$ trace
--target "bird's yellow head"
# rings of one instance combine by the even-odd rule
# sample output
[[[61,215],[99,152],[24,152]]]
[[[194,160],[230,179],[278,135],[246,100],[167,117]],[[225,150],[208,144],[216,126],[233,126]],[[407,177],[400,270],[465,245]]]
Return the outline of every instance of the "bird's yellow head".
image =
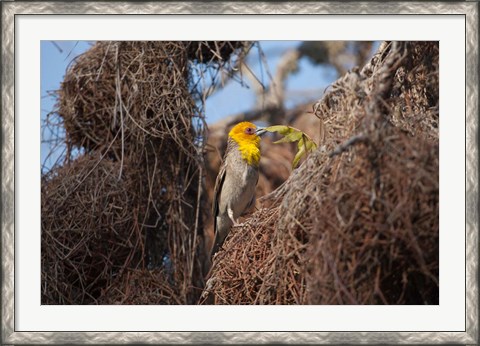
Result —
[[[242,157],[248,164],[257,166],[259,164],[260,156],[260,136],[261,132],[257,129],[256,125],[250,122],[240,122],[232,128],[229,133],[229,137],[236,142],[241,153]]]

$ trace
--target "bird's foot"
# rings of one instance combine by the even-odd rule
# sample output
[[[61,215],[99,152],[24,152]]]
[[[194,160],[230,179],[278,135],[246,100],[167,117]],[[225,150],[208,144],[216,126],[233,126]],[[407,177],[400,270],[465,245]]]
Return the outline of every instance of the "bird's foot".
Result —
[[[232,222],[232,227],[237,227],[241,225],[241,223],[238,223],[233,216],[233,210],[229,208],[227,211],[227,213],[229,217]]]
[[[238,222],[235,220],[231,220],[234,222],[233,223],[232,227],[239,227],[243,225],[243,222]]]

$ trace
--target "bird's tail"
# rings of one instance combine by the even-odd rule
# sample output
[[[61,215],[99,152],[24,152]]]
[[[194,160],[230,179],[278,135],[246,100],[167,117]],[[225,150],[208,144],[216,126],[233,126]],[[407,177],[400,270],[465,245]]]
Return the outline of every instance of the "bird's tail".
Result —
[[[212,260],[213,258],[213,257],[223,244],[224,241],[226,237],[226,234],[222,235],[222,231],[221,233],[218,229],[217,232],[215,234],[214,240],[210,256]]]
[[[213,259],[213,257],[215,254],[219,249],[221,245],[219,239],[219,234],[220,233],[216,232],[210,255],[210,258]]]

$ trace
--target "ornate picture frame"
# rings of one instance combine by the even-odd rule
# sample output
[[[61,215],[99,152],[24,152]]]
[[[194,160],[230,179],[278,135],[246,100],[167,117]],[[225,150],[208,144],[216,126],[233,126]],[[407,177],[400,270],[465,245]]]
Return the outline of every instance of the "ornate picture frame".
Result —
[[[70,2],[21,2],[7,1],[1,3],[2,33],[2,92],[1,96],[2,118],[1,124],[2,138],[1,158],[2,206],[2,238],[1,245],[2,267],[2,344],[53,344],[76,343],[80,344],[135,343],[170,344],[178,343],[197,344],[213,344],[280,343],[299,344],[304,343],[321,344],[325,343],[338,344],[346,343],[423,344],[449,343],[478,344],[478,242],[478,106],[479,22],[478,2],[445,3],[441,2],[361,2],[336,3],[332,2],[203,2],[116,2],[111,3],[74,1]],[[466,139],[465,147],[466,163],[466,242],[465,247],[466,269],[465,277],[466,283],[465,292],[466,306],[464,331],[427,332],[414,332],[405,331],[391,332],[353,331],[345,332],[325,331],[305,332],[282,331],[278,332],[218,332],[196,331],[168,332],[96,332],[85,332],[81,331],[61,332],[17,331],[15,327],[15,290],[15,254],[18,250],[15,245],[15,187],[15,63],[18,56],[15,47],[15,26],[16,16],[28,15],[37,16],[52,14],[78,14],[87,15],[110,14],[194,14],[198,15],[215,14],[260,14],[264,15],[313,14],[334,14],[338,15],[357,14],[387,14],[425,14],[464,15],[466,24]]]

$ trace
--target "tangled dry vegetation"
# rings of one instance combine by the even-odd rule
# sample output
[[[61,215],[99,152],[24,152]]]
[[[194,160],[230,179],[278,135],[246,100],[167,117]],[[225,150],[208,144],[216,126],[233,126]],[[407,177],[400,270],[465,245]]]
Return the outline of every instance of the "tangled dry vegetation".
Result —
[[[214,89],[216,77],[230,77],[252,45],[244,42],[98,42],[69,68],[58,94],[57,126],[65,129],[66,154],[64,163],[55,167],[42,177],[42,304],[438,304],[438,241],[439,237],[438,182],[438,42],[384,42],[365,68],[352,70],[334,83],[307,114],[304,108],[284,111],[282,98],[272,98],[276,117],[283,108],[285,122],[310,134],[319,144],[319,149],[308,157],[300,167],[292,172],[291,165],[294,154],[289,145],[273,145],[270,137],[263,140],[258,194],[262,195],[256,212],[231,231],[221,251],[217,253],[205,282],[210,261],[207,256],[212,234],[208,203],[222,154],[218,150],[226,139],[225,124],[210,127],[207,145],[203,115],[197,105]],[[207,91],[193,81],[192,68],[207,68],[212,87]],[[291,66],[299,56],[289,54],[284,65]],[[286,76],[276,78],[279,90]],[[306,46],[312,56],[316,46]]]
[[[354,69],[333,84],[319,102],[314,105],[311,116],[321,135],[320,147],[276,190],[263,198],[264,205],[241,225],[233,228],[221,251],[216,254],[200,303],[231,304],[438,304],[439,227],[438,74],[438,42],[391,42],[382,44],[377,53],[362,70]]]
[[[206,260],[203,231],[202,186],[204,119],[197,102],[204,94],[192,76],[192,60],[211,74],[231,73],[235,62],[229,58],[242,59],[250,47],[248,42],[206,42],[99,42],[77,59],[67,72],[58,94],[57,125],[65,129],[64,142],[67,148],[64,164],[55,167],[42,177],[42,304],[49,304],[141,304],[190,304],[196,302],[204,285],[203,272]],[[137,289],[145,290],[143,297]]]

